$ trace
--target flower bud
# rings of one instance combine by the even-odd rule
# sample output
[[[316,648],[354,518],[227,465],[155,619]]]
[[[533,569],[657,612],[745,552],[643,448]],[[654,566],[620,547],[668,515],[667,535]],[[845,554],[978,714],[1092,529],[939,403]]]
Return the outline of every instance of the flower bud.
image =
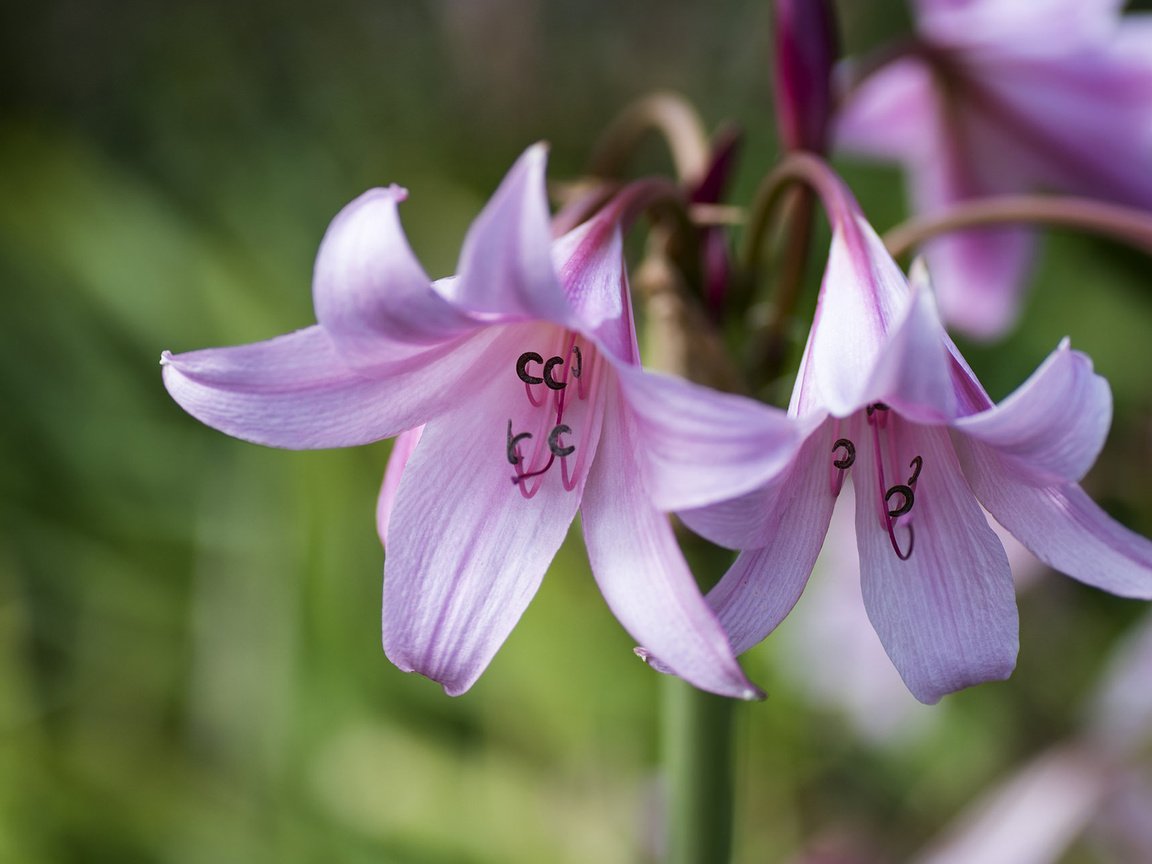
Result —
[[[819,154],[826,152],[827,132],[832,111],[831,80],[832,69],[839,53],[834,14],[830,0],[774,0],[774,78],[777,119],[783,144],[787,150],[805,150]]]

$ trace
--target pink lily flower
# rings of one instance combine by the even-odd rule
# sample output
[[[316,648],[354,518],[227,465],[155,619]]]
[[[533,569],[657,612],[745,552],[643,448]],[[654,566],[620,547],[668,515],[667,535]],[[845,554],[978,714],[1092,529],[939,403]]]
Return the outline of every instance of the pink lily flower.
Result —
[[[398,445],[381,499],[380,523],[386,542],[382,642],[396,666],[435,679],[453,696],[467,690],[486,667],[532,598],[579,508],[593,572],[610,607],[633,638],[656,645],[676,673],[700,688],[748,699],[758,694],[738,666],[723,630],[696,587],[662,511],[704,504],[755,487],[786,465],[796,436],[784,412],[640,368],[623,262],[619,206],[553,240],[544,185],[546,151],[537,145],[520,159],[467,232],[456,277],[431,282],[401,233],[397,206],[407,195],[398,187],[370,190],[336,216],[321,245],[315,269],[314,298],[318,324],[266,342],[163,356],[165,384],[173,397],[200,421],[236,437],[271,446],[301,449],[362,445],[412,430]]]
[[[901,161],[907,173],[912,206],[917,215],[936,215],[967,199],[1048,189],[1152,209],[1152,15],[1120,16],[1117,0],[915,0],[919,35],[913,47],[871,74],[849,93],[839,115],[836,134],[840,148],[860,155]],[[960,232],[932,241],[925,249],[944,319],[977,337],[994,337],[1015,321],[1033,245],[1032,234],[1019,228],[990,228]]]
[[[833,225],[833,241],[816,314],[788,411],[807,436],[790,469],[746,497],[682,514],[688,526],[714,541],[744,551],[708,597],[740,653],[765,638],[789,612],[801,594],[822,545],[837,496],[850,477],[857,498],[855,523],[864,604],[874,629],[912,694],[927,704],[970,684],[1008,677],[1019,647],[1017,613],[1008,559],[979,504],[1043,562],[1083,582],[1123,596],[1152,598],[1152,543],[1111,520],[1077,485],[1103,445],[1111,419],[1111,390],[1086,357],[1063,342],[1021,388],[994,405],[941,325],[924,268],[916,267],[909,285],[843,185],[828,171],[818,183]]]

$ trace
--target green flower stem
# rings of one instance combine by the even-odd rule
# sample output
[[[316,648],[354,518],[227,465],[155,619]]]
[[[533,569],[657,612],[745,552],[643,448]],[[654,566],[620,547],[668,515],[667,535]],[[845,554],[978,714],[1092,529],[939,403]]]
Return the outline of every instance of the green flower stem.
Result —
[[[677,678],[669,676],[664,683],[664,707],[665,724],[663,746],[667,798],[666,815],[667,864],[727,864],[731,859],[733,816],[733,781],[734,777],[732,736],[735,701],[698,690]]]
[[[740,702],[698,690],[680,679],[670,676],[663,683],[663,713],[662,756],[664,761],[666,802],[665,814],[666,864],[729,864],[733,848],[734,802],[734,755],[733,736],[734,716]],[[684,554],[703,591],[707,591],[726,571],[733,561],[734,554],[685,531],[680,538]]]

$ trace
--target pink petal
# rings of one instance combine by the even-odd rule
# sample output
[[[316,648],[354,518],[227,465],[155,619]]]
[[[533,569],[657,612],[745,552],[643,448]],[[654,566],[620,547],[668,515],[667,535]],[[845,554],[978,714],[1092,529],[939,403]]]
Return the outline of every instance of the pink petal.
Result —
[[[469,230],[463,245],[455,282],[445,287],[451,291],[447,298],[462,308],[512,319],[540,319],[566,324],[571,316],[553,265],[550,250],[552,238],[544,181],[547,154],[544,145],[535,145],[527,150],[514,165]]]
[[[931,216],[949,210],[963,201],[995,194],[1026,192],[1037,179],[1036,163],[1011,135],[970,106],[938,103],[938,117],[932,127],[935,139],[931,148],[908,162],[909,184],[913,206],[918,215]],[[978,338],[989,338],[1004,332],[1015,320],[1035,242],[1029,231],[1009,227],[973,229],[955,232],[929,242],[923,248],[943,320]]]
[[[787,466],[802,441],[803,430],[779,410],[740,396],[721,393],[683,380],[644,370],[611,358],[627,410],[635,423],[636,461],[650,499],[658,509],[669,511],[697,507],[745,493],[769,480]]]
[[[955,47],[1032,54],[1059,54],[1104,41],[1114,30],[1124,0],[917,0],[919,30],[934,42]]]
[[[1015,324],[1035,246],[1035,240],[1028,231],[1009,228],[968,230],[927,243],[924,254],[931,272],[943,320],[973,338],[987,340],[1002,335]],[[1012,190],[989,190],[988,194],[1006,194]]]
[[[423,358],[425,363],[379,378],[365,377],[345,364],[323,327],[315,326],[270,340],[236,347],[208,349],[176,355],[165,352],[162,358],[165,385],[174,399],[197,419],[232,436],[265,445],[298,449],[312,449],[358,445],[390,437],[419,424],[454,401],[460,377],[471,373],[473,364],[480,362],[491,339],[483,333]]]
[[[754,548],[745,548],[734,564],[707,596],[708,602],[719,618],[737,654],[742,653],[765,638],[789,613],[801,595],[822,546],[836,500],[829,482],[837,471],[832,466],[832,423],[826,423],[819,431],[809,437],[792,467],[775,486],[773,498],[758,503],[762,531]]]
[[[503,327],[493,362],[457,393],[457,406],[427,422],[417,448],[405,466],[388,526],[388,552],[385,562],[383,640],[387,656],[404,671],[414,671],[440,682],[451,696],[466,691],[486,667],[531,600],[580,503],[584,478],[578,475],[572,491],[565,491],[560,464],[541,476],[535,496],[527,499],[512,479],[516,469],[506,460],[508,427],[535,435],[525,446],[546,441],[551,427],[549,412],[532,406],[514,372],[516,360],[525,347],[556,339],[556,334],[538,324]],[[564,440],[593,460],[599,435],[598,399],[570,400],[565,416],[573,437]],[[527,453],[521,457],[534,466],[538,454]]]
[[[1036,60],[1013,59],[975,73],[980,81],[979,99],[973,98],[971,107],[1001,125],[1015,150],[1026,156],[1037,179],[1046,186],[1076,194],[1105,197],[1137,207],[1152,207],[1152,64],[1147,55],[1141,60],[1094,50],[1087,53]]]
[[[596,216],[557,239],[552,246],[553,259],[573,314],[580,330],[595,339],[601,348],[620,360],[631,363],[638,363],[638,351],[630,297],[623,257],[623,245],[618,221]]]
[[[582,521],[591,567],[608,605],[629,634],[665,667],[699,688],[734,698],[755,698],[759,693],[740,670],[724,631],[702,597],[678,547],[666,517],[657,511],[648,499],[634,454],[644,447],[643,434],[630,423],[622,395],[609,392],[602,437],[586,490],[582,510]]]
[[[847,94],[835,119],[834,136],[837,148],[865,157],[903,160],[915,157],[928,157],[935,146],[938,97],[930,69],[921,61],[914,58],[901,58],[886,64],[871,74]]]
[[[849,492],[839,498],[828,529],[828,533],[803,598],[774,637],[777,642],[771,654],[780,661],[780,670],[812,704],[824,707],[847,719],[856,735],[870,745],[900,747],[922,741],[944,717],[942,713],[915,700],[893,666],[867,616],[861,595],[859,561],[855,540],[855,497]]]
[[[393,442],[377,503],[377,521],[378,535],[386,550],[388,545],[387,534],[396,497],[402,475],[407,464],[420,440],[424,426],[402,432]]]
[[[1072,351],[1066,338],[1025,383],[997,406],[981,413],[957,420],[954,425],[960,431],[995,448],[1004,457],[1015,461],[1020,472],[1032,476],[1036,484],[1079,480],[1094,463],[1107,437],[1112,415],[1111,391],[1106,380],[1094,373],[1091,360],[1080,352]]]
[[[397,186],[368,191],[344,208],[333,220],[320,247],[315,267],[313,290],[317,319],[331,335],[338,349],[352,365],[369,367],[415,354],[423,347],[434,345],[472,330],[477,325],[436,293],[409,246],[400,225],[396,206],[408,194]]]
[[[971,487],[987,510],[1041,560],[1050,566],[1082,582],[1124,597],[1152,599],[1152,542],[1119,524],[1098,507],[1079,486],[1073,483],[1045,486],[1032,486],[1031,479],[992,448],[968,438],[957,436],[956,445]]]
[[[925,423],[933,423],[949,420],[955,416],[957,408],[945,332],[939,318],[927,272],[920,260],[913,267],[910,300],[901,320],[897,321],[889,335],[887,347],[878,359],[866,389],[868,402],[882,401],[898,411],[905,418]]]
[[[1064,860],[1064,853],[1083,830],[1105,799],[1111,781],[1104,766],[1085,752],[1071,747],[1045,752],[977,802],[929,851],[914,859],[914,864],[1049,864]]]
[[[846,417],[865,405],[873,394],[869,392],[877,368],[888,349],[890,334],[898,323],[907,317],[912,300],[907,281],[872,228],[860,215],[854,202],[846,202],[846,214],[833,216],[838,220],[820,293],[817,310],[805,355],[795,408],[802,418],[820,405],[836,416]]]
[[[987,194],[1023,191],[1036,179],[1034,160],[991,121],[965,106],[949,105],[922,61],[904,58],[883,66],[851,92],[838,122],[838,143],[841,148],[866,156],[897,159],[905,163],[909,173],[909,188],[916,213],[930,215],[950,208],[957,202]],[[968,230],[932,242],[925,248],[943,318],[978,336],[987,337],[1003,331],[1014,320],[1020,285],[1031,253],[1028,235],[1016,228]]]
[[[883,444],[896,452],[891,464],[908,465],[916,455],[922,458],[912,511],[895,522],[894,534],[903,551],[912,550],[906,561],[898,558],[885,525],[885,493],[862,451],[870,429],[857,437],[858,457],[852,473],[856,491],[856,524],[865,606],[884,647],[914,696],[929,705],[952,692],[977,683],[1008,678],[1014,666],[1018,647],[1018,625],[1013,585],[1005,552],[964,481],[946,431],[938,427],[915,426],[894,415],[888,418],[890,440]],[[906,482],[907,477],[886,478],[886,484]]]

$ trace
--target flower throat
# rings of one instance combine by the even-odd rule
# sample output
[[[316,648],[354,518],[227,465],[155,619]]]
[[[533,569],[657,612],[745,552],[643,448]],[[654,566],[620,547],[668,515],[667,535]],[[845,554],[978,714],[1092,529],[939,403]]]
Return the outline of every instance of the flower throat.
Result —
[[[874,466],[878,479],[878,488],[884,490],[882,498],[878,503],[881,519],[886,529],[893,549],[900,560],[909,560],[914,549],[915,537],[911,516],[916,500],[915,488],[923,467],[923,458],[919,455],[914,456],[908,467],[911,472],[906,482],[888,486],[885,477],[885,455],[890,466],[899,464],[894,449],[895,434],[881,435],[889,426],[890,407],[881,401],[866,407],[866,421],[872,431]],[[838,438],[833,445],[833,467],[838,472],[832,477],[831,490],[833,495],[838,497],[846,471],[853,466],[857,457],[856,445],[849,438]],[[896,535],[897,520],[902,518],[908,534],[907,550],[902,549]],[[889,454],[884,453],[883,438],[889,445]]]
[[[510,479],[526,498],[532,498],[540,488],[541,479],[534,483],[528,482],[546,474],[559,460],[563,485],[566,491],[574,490],[583,462],[583,453],[571,439],[576,435],[570,425],[565,422],[565,412],[571,398],[586,401],[589,392],[590,368],[596,355],[593,348],[586,357],[574,334],[567,333],[561,353],[546,358],[536,351],[525,351],[517,358],[514,369],[516,377],[523,383],[527,399],[534,409],[539,409],[540,423],[535,432],[517,430],[510,418],[507,426],[506,459],[517,471]],[[529,456],[522,452],[521,446],[532,448]],[[571,458],[575,465],[568,465]]]

